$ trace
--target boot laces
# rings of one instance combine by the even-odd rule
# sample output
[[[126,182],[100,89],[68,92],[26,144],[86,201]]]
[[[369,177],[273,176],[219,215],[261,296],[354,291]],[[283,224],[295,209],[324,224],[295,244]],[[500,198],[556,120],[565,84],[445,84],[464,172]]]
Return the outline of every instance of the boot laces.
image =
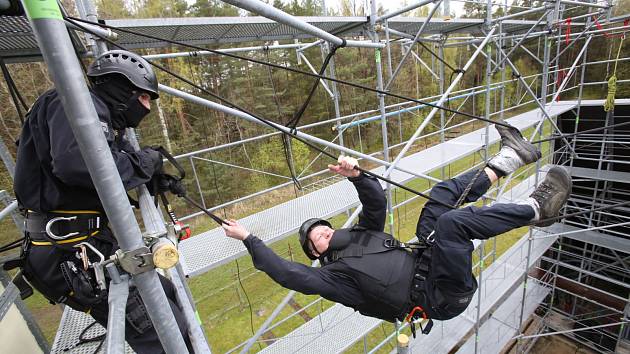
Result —
[[[551,196],[554,189],[550,184],[543,182],[536,189],[531,195],[540,205],[542,201],[547,199]]]

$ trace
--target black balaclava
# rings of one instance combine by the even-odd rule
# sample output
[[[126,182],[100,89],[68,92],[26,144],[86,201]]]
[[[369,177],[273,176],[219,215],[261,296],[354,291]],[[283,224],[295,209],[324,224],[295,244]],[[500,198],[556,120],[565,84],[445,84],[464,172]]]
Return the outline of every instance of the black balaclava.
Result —
[[[133,128],[137,127],[142,119],[150,112],[138,99],[143,92],[135,87],[123,75],[112,74],[98,77],[93,80],[93,90],[99,97],[103,99],[110,109],[112,114],[112,125],[114,129],[121,130],[129,127]]]

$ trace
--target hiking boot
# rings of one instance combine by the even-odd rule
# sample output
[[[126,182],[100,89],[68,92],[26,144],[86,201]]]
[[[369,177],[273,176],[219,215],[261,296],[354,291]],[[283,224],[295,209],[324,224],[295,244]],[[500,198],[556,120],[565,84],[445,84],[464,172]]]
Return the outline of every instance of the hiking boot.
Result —
[[[488,165],[492,168],[506,175],[511,174],[519,168],[525,165],[536,161],[541,157],[541,153],[539,149],[524,138],[521,133],[517,128],[513,127],[508,128],[500,125],[494,125],[501,137],[501,149],[498,154],[488,161]],[[502,119],[498,122],[507,124]]]
[[[528,198],[527,203],[532,206],[535,212],[535,217],[533,220],[536,226],[544,227],[549,226],[559,220],[544,220],[558,216],[560,210],[565,204],[571,192],[572,181],[568,172],[563,167],[553,166],[547,173],[545,178]]]

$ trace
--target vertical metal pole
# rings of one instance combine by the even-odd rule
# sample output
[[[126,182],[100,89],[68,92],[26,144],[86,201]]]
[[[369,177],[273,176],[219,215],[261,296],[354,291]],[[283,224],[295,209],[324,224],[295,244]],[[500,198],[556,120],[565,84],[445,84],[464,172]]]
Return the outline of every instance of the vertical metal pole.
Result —
[[[389,155],[388,138],[387,123],[385,109],[385,94],[378,93],[380,116],[381,114],[381,127],[383,146],[383,160],[389,163]],[[375,60],[377,79],[377,89],[383,91],[383,80],[381,60],[381,48],[375,48]],[[390,234],[394,234],[392,195],[391,186],[388,182],[385,189],[387,197],[387,207],[389,219],[389,228]],[[378,35],[375,30],[375,20],[377,16],[377,11],[376,0],[371,0],[371,25],[372,39],[376,44],[379,40]]]
[[[391,48],[391,44],[390,40],[389,27],[388,20],[386,20],[385,23],[386,48],[387,56],[387,67],[389,80],[393,77],[392,59]],[[415,44],[411,43],[412,47]]]
[[[162,108],[161,101],[162,100],[158,99],[154,101],[158,111],[158,115],[162,132],[163,137],[166,144],[166,149],[167,149],[169,153],[173,153],[173,151],[170,139],[168,133],[164,112]]]
[[[440,76],[439,85],[439,94],[442,95],[444,94],[445,86],[445,70],[444,59],[445,61],[444,53],[444,49],[443,42],[441,42],[437,44],[438,46],[438,56],[442,59],[439,64],[439,78]],[[445,142],[445,111],[440,109],[440,142],[443,143]],[[446,172],[446,166],[442,166],[441,171],[441,179],[444,180]]]
[[[482,293],[484,290],[483,281],[484,262],[484,254],[485,240],[482,241],[478,248],[479,258],[479,271],[477,295],[478,295],[476,319],[475,320],[475,354],[479,352],[480,329],[481,323],[481,303]],[[488,42],[486,46],[486,81],[485,104],[485,118],[490,119],[491,106],[490,102],[491,94],[492,64],[492,57],[491,46]],[[485,126],[484,159],[487,165],[488,158],[489,140],[489,129],[490,125],[486,121]],[[487,5],[486,28],[489,30],[492,23],[492,0],[488,0]],[[484,196],[483,203],[484,205],[488,202]],[[499,36],[503,36],[503,33],[499,31]]]
[[[3,162],[12,180],[14,179],[15,169],[15,163],[11,154],[1,138],[0,139],[0,158]]]
[[[111,279],[109,283],[109,287],[108,304],[109,308],[108,317],[108,323],[105,342],[106,353],[111,354],[125,354],[125,333],[126,307],[129,291],[129,279],[127,275],[120,275],[115,265],[110,262],[106,267]]]
[[[530,265],[533,239],[533,231],[530,227],[528,234],[528,244],[525,268],[523,274],[523,287],[522,298],[519,316],[519,335],[523,330],[524,310],[528,279],[528,270]],[[550,50],[550,43],[549,34],[544,34],[543,63],[543,67],[541,93],[540,102],[542,107],[545,107],[547,100],[547,88],[549,72]],[[547,20],[547,25],[555,22],[560,2],[558,0],[554,11],[548,13]],[[539,173],[541,165],[540,161],[536,161],[535,185],[538,185],[539,179]],[[540,118],[544,120],[543,112],[540,113]],[[539,127],[542,129],[543,125]]]
[[[80,17],[87,20],[91,22],[98,22],[97,12],[95,7],[91,0],[77,0],[77,8],[79,12]],[[108,49],[106,43],[102,41],[96,39],[92,34],[86,33],[86,37],[92,49],[93,53],[105,53]]]
[[[201,202],[204,209],[208,209],[207,208],[203,194],[200,184],[197,172],[196,173],[196,168],[194,163],[193,156],[189,156],[189,160],[193,174],[196,184],[198,192],[200,196]]]
[[[75,55],[58,4],[53,0],[23,0],[25,9],[45,61],[51,74],[82,155],[115,235],[122,251],[132,251],[144,246],[141,231],[136,221],[114,161],[102,130],[78,61]],[[157,333],[167,353],[186,353],[187,349],[155,270],[133,275],[133,279],[145,304]]]
[[[332,81],[328,84],[331,85],[331,89],[333,94],[333,100],[335,112],[335,118],[339,118],[341,115],[340,110],[340,106],[339,102],[340,98],[337,82]],[[340,122],[338,119],[335,124],[337,129],[339,145],[341,146],[345,146],[344,143],[343,129],[340,129]],[[332,78],[336,78],[335,59],[334,55],[329,62],[329,76]],[[325,0],[323,0],[322,4],[323,8],[323,12],[324,16],[328,16],[328,12]],[[329,52],[330,46],[327,42],[327,48]]]

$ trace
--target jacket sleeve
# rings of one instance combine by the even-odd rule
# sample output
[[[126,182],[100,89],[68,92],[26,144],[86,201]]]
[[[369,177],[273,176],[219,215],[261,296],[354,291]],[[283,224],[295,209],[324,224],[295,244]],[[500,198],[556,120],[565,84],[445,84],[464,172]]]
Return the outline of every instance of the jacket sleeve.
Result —
[[[282,286],[309,295],[314,294],[318,294],[329,300],[350,306],[357,303],[362,297],[360,292],[354,281],[349,277],[343,274],[327,269],[330,267],[317,268],[308,266],[300,263],[288,261],[278,256],[258,238],[250,234],[243,242],[251,255],[255,268],[264,272],[268,275],[276,282]]]
[[[67,185],[93,189],[94,187],[86,165],[81,155],[78,144],[70,127],[69,123],[59,99],[55,99],[49,106],[46,112],[50,145],[50,151],[52,162],[52,171],[54,175]],[[120,151],[113,142],[115,135],[109,119],[109,111],[105,104],[94,98],[94,104],[104,133],[108,142],[115,163],[124,185],[127,190],[131,189],[150,180],[155,171],[152,162],[145,151],[132,152]]]
[[[381,185],[376,178],[360,173],[362,174],[355,178],[348,178],[354,185],[358,193],[359,198],[363,207],[359,217],[358,226],[371,230],[378,231],[383,231],[385,223],[387,202]]]

